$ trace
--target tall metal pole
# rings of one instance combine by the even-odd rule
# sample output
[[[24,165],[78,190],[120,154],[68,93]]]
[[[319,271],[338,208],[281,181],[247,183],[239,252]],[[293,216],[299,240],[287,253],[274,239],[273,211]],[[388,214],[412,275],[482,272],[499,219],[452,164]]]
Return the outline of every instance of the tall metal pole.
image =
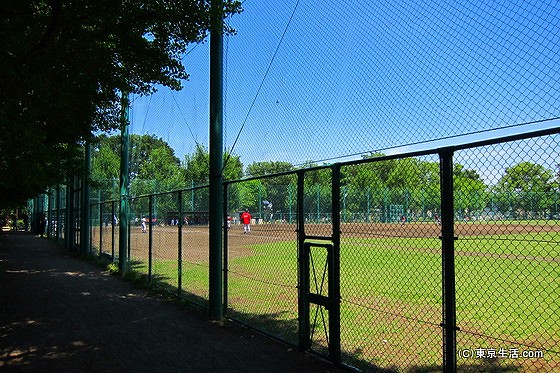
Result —
[[[90,187],[91,157],[91,150],[89,141],[87,141],[85,145],[85,150],[84,173],[82,189],[82,212],[80,232],[81,235],[80,240],[80,254],[83,256],[91,254],[90,253]]]
[[[454,245],[454,209],[453,186],[453,152],[450,150],[442,150],[440,153],[440,177],[441,199],[442,267],[443,317],[442,327],[443,329],[443,367],[444,372],[456,372],[457,368],[456,353],[456,334],[457,330],[456,321],[456,307]]]
[[[128,269],[128,222],[130,206],[128,197],[129,197],[128,189],[129,181],[129,98],[128,93],[123,92],[121,100],[121,140],[120,175],[120,200],[119,223],[119,272],[123,275]]]
[[[297,173],[297,191],[296,196],[297,202],[296,207],[298,246],[298,330],[299,342],[298,344],[300,351],[306,351],[311,347],[310,330],[310,320],[309,291],[310,287],[309,274],[309,256],[305,246],[306,235],[305,234],[304,199],[304,194],[305,174],[302,170]]]
[[[341,360],[340,313],[340,299],[341,295],[340,282],[340,250],[341,230],[340,207],[340,196],[341,192],[340,181],[341,177],[340,172],[340,165],[335,165],[332,169],[332,225],[333,229],[332,238],[333,247],[329,254],[330,260],[328,271],[329,280],[328,285],[328,294],[331,304],[329,311],[329,335],[330,339],[329,352],[329,357],[335,364],[339,364]],[[344,202],[346,198],[347,190],[344,186]]]
[[[212,0],[211,5],[214,16],[213,25],[210,35],[210,118],[209,151],[210,158],[209,173],[209,267],[209,315],[212,320],[222,320],[223,312],[222,283],[222,260],[223,256],[222,237],[222,229],[223,217],[222,213],[223,199],[222,188],[223,180],[222,176],[223,160],[223,49],[222,21],[223,6],[221,0]]]

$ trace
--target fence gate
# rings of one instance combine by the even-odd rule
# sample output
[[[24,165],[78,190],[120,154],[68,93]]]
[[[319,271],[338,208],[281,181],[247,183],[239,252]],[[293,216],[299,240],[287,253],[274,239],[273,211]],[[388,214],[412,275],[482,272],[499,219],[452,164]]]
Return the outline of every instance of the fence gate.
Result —
[[[311,351],[326,356],[335,363],[340,363],[341,359],[340,348],[340,202],[339,167],[332,167],[332,181],[331,210],[332,222],[312,223],[306,228],[304,195],[305,191],[304,172],[298,173],[298,237],[299,327],[299,345],[301,351]]]

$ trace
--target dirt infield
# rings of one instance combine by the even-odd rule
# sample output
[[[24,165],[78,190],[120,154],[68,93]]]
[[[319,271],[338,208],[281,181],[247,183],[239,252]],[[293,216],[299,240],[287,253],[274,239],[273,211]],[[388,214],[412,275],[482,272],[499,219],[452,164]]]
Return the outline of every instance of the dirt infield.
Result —
[[[278,242],[295,242],[297,238],[297,228],[295,224],[262,224],[251,226],[250,234],[244,234],[241,225],[233,225],[228,232],[228,258],[253,255],[251,245]],[[350,238],[439,238],[441,234],[441,225],[433,223],[342,223],[341,228],[341,239]],[[555,233],[560,232],[560,225],[544,224],[485,222],[470,222],[455,224],[455,233],[457,237],[489,236],[542,233],[546,232]],[[208,245],[209,235],[208,226],[184,226],[182,229],[183,259],[196,263],[208,263]],[[155,257],[172,259],[177,257],[179,236],[177,226],[153,226],[152,233],[153,253]],[[131,230],[131,255],[140,258],[146,258],[148,253],[149,233],[142,234],[140,227],[133,226]],[[306,235],[328,237],[332,235],[332,224],[306,224],[305,229]],[[110,252],[111,244],[111,227],[103,227],[103,252]],[[99,228],[95,227],[93,231],[93,246],[99,248]],[[115,239],[118,243],[118,229],[116,229]]]

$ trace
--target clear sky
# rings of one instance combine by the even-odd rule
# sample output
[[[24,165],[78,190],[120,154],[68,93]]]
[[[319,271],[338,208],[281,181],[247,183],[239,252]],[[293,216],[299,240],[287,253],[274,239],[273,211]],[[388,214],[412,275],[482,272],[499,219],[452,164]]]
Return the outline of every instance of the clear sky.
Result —
[[[501,128],[511,131],[528,131],[541,127],[558,127],[558,121],[521,125],[560,117],[560,3],[556,0],[393,1],[245,0],[243,4],[244,12],[229,19],[238,34],[224,38],[224,145],[229,151],[239,135],[233,151],[246,164],[256,161],[275,160],[301,164],[306,161],[331,162],[355,158],[370,151],[394,152],[412,149],[396,147],[451,137],[446,144],[465,141],[454,136]],[[183,58],[191,78],[180,93],[163,89],[152,97],[135,98],[132,110],[132,133],[154,133],[170,143],[180,158],[194,151],[196,142],[208,145],[209,48],[207,43],[195,47]],[[525,142],[485,151],[486,161],[473,162],[471,166],[490,176],[496,173],[491,168],[493,153],[506,152],[509,158],[538,157],[535,161],[548,164],[558,158],[558,135],[539,141],[542,147],[537,155],[528,155]],[[501,156],[501,169],[509,161]],[[469,159],[478,152],[462,153]],[[477,138],[497,135],[483,132]]]

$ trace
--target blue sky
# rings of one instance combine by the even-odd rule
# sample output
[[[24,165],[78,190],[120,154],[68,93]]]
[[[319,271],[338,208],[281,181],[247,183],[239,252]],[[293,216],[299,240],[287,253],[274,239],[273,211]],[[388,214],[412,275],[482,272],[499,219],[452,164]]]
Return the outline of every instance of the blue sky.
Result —
[[[244,12],[228,20],[238,34],[224,38],[224,146],[231,149],[238,134],[239,138],[233,151],[246,164],[256,161],[277,160],[300,164],[306,161],[331,162],[352,159],[370,151],[394,152],[412,149],[405,145],[506,127],[511,129],[497,135],[503,135],[513,131],[529,131],[541,126],[558,127],[558,121],[521,125],[560,117],[560,2],[548,0],[474,1],[390,1],[246,0],[243,4]],[[180,158],[194,151],[196,142],[208,145],[208,105],[209,49],[207,43],[195,46],[183,59],[191,78],[180,93],[162,89],[151,97],[135,98],[132,109],[132,133],[154,133],[170,143]],[[522,144],[508,146],[509,159],[535,157],[545,163],[558,159],[558,136],[553,136],[540,144],[544,147],[535,155],[529,155]],[[492,152],[487,152],[488,162],[479,159],[478,167],[483,173],[496,174],[490,168]],[[453,138],[449,144],[466,140]],[[496,136],[494,132],[476,136]]]

